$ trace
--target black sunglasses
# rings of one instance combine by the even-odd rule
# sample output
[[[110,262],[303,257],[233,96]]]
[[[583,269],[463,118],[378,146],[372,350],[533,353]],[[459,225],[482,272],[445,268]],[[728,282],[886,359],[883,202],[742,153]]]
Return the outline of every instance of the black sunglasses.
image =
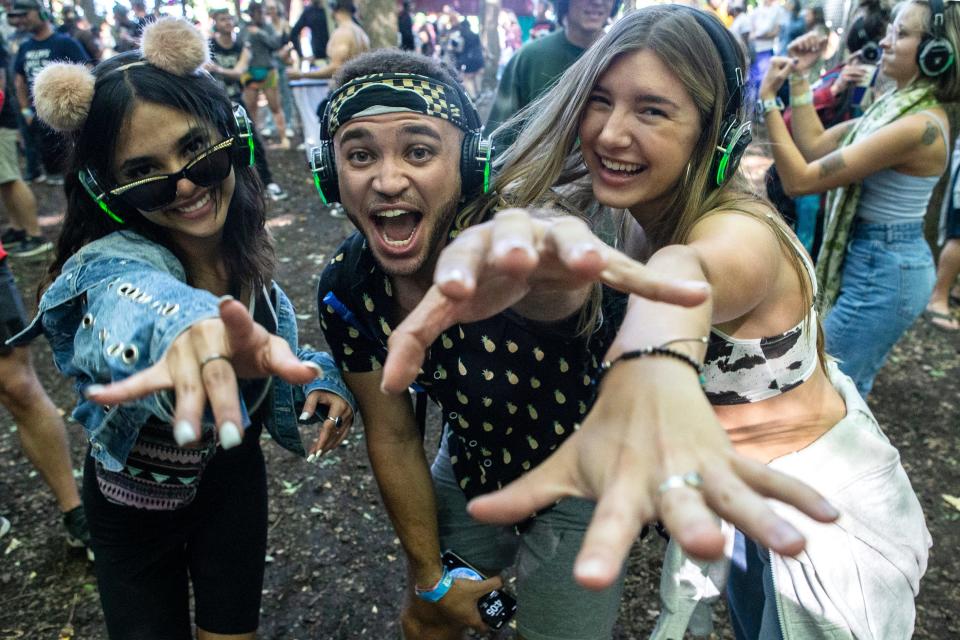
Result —
[[[177,199],[177,182],[184,177],[200,187],[214,186],[227,178],[231,169],[233,155],[230,150],[237,138],[230,137],[200,153],[177,173],[150,176],[112,189],[107,194],[118,198],[128,206],[143,211],[154,211],[169,206]]]

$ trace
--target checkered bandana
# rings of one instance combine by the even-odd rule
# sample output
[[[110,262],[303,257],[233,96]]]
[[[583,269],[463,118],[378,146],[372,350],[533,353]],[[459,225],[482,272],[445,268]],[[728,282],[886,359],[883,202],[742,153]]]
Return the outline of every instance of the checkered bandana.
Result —
[[[330,99],[328,129],[328,134],[331,138],[342,125],[352,118],[398,112],[412,112],[445,119],[464,131],[470,132],[472,128],[465,114],[465,109],[472,109],[472,105],[464,105],[461,94],[445,84],[428,77],[412,74],[383,73],[364,76],[352,80],[335,91]]]

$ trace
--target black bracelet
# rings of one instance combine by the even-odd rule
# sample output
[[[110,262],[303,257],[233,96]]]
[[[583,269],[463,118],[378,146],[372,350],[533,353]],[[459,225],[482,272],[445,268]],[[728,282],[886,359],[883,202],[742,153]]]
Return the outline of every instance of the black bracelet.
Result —
[[[671,340],[659,346],[650,346],[622,353],[612,361],[605,361],[601,363],[601,376],[605,374],[611,367],[622,361],[631,360],[649,356],[664,356],[676,359],[687,364],[693,368],[697,374],[701,387],[706,383],[703,371],[703,365],[691,356],[685,353],[670,348],[665,346],[676,342],[687,341],[697,341],[705,344],[708,340],[705,338]]]

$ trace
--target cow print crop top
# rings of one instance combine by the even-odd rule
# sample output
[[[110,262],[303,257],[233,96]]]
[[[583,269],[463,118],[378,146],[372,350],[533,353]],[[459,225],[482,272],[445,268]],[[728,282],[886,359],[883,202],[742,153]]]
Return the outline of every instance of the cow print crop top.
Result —
[[[741,339],[732,337],[715,328],[711,330],[704,365],[704,389],[711,405],[730,405],[752,403],[771,398],[791,390],[809,378],[818,366],[817,339],[817,314],[812,304],[806,318],[782,334],[754,339]],[[805,250],[794,240],[792,244],[804,263],[813,287],[813,298],[817,294],[815,270]]]

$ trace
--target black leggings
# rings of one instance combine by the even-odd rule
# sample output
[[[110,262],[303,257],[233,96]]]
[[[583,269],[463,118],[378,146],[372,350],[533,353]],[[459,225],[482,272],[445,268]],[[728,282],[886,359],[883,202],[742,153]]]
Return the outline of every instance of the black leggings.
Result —
[[[84,471],[83,500],[90,527],[98,587],[110,640],[188,640],[193,638],[190,621],[188,579],[193,583],[196,626],[210,632],[222,634],[250,633],[258,628],[267,534],[267,497],[264,459],[258,443],[259,429],[248,429],[241,446],[228,451],[218,449],[203,473],[195,500],[185,508],[173,511],[150,511],[121,506],[107,501],[98,488],[94,460],[87,454]]]

